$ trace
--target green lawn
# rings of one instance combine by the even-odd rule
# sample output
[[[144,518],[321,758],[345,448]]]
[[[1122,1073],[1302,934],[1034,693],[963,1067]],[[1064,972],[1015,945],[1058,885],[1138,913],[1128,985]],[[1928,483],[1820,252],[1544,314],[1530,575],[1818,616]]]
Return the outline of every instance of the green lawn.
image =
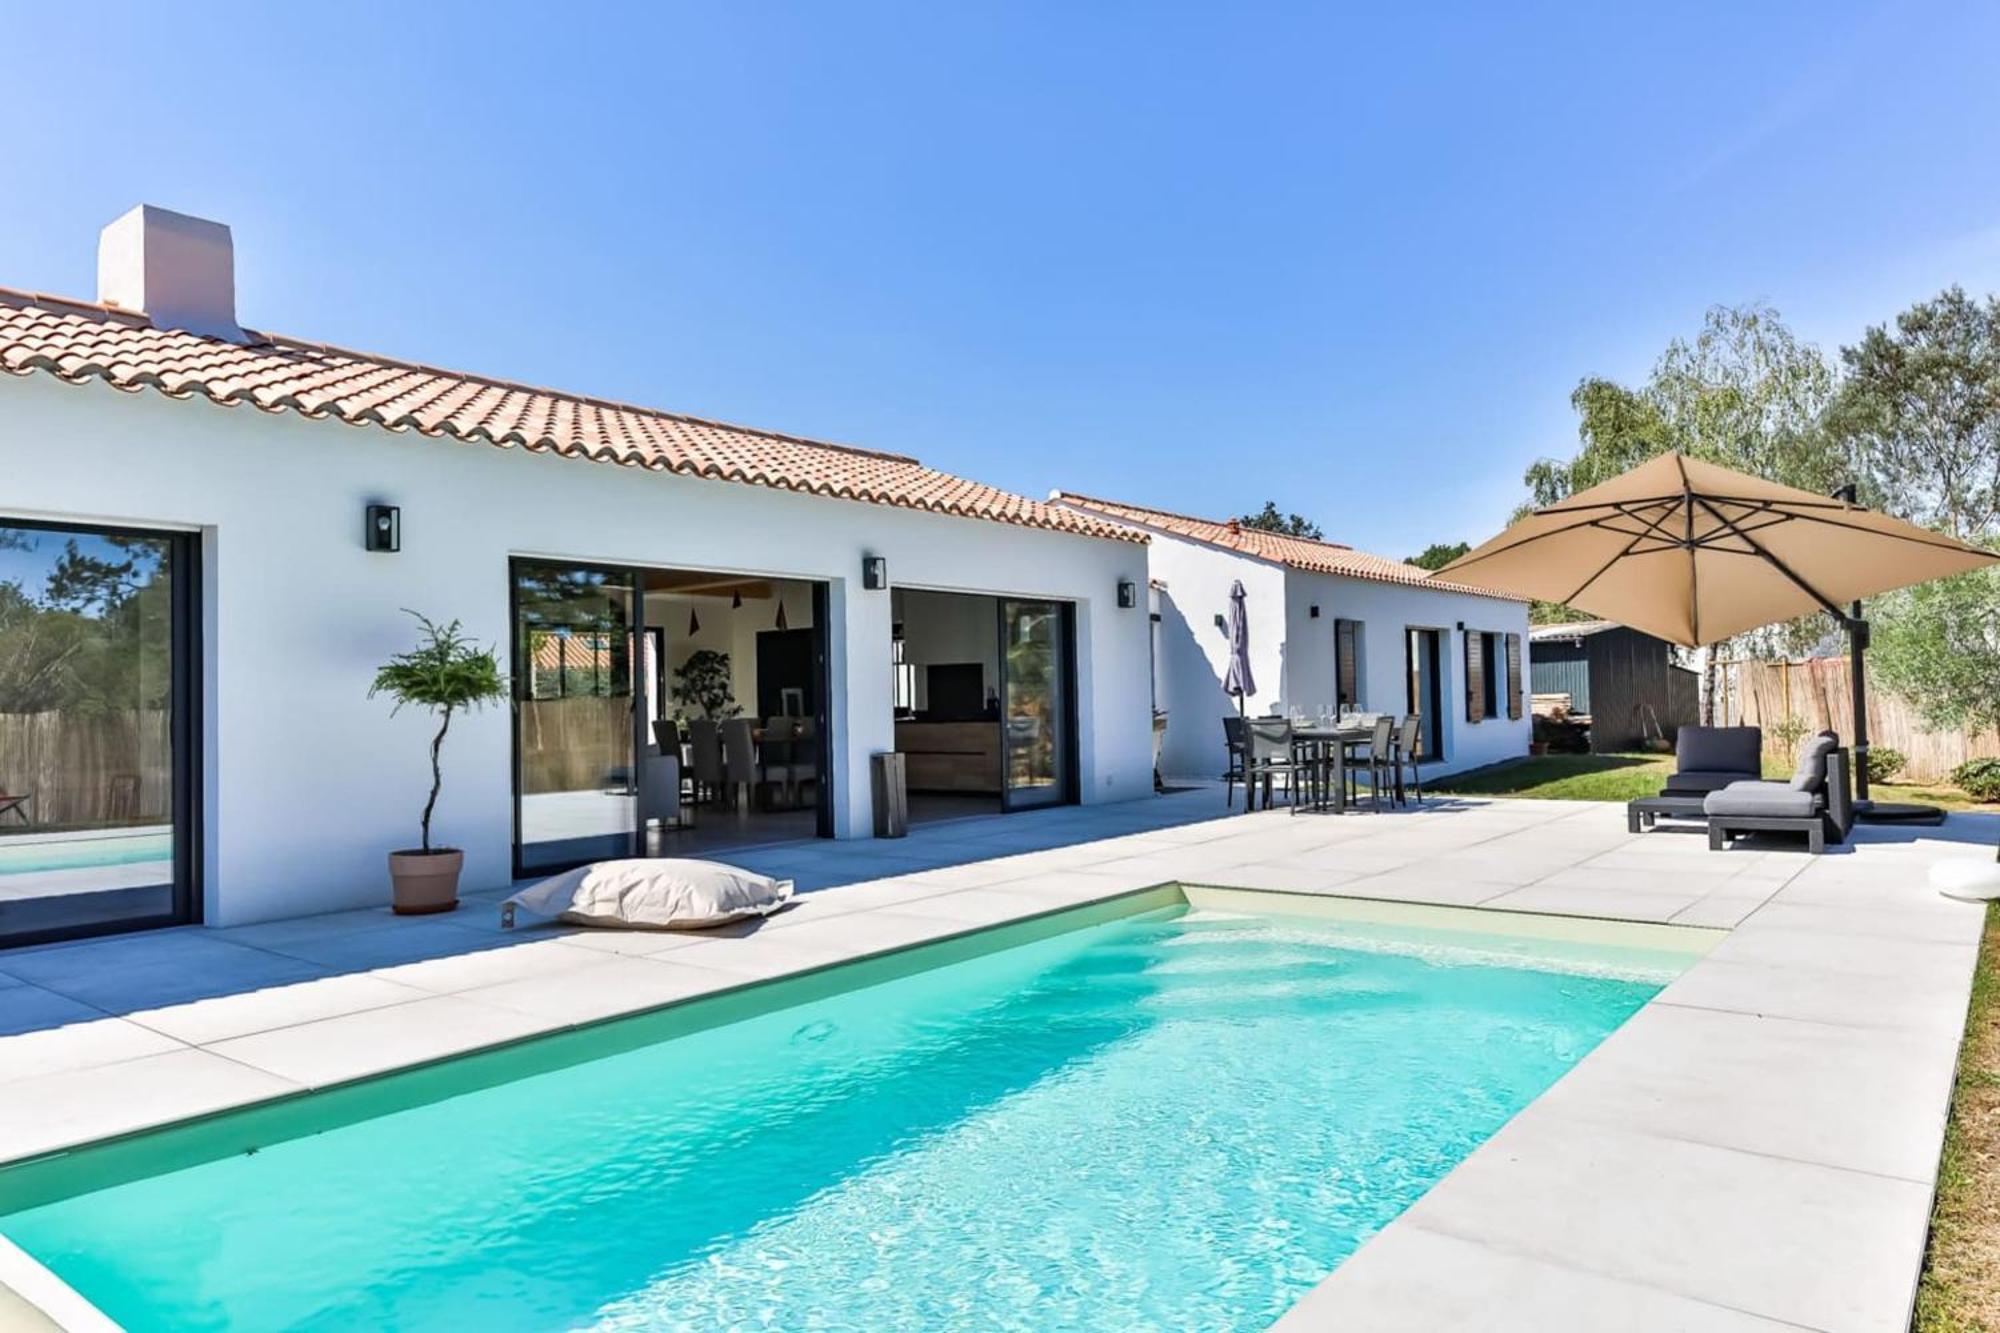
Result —
[[[1949,1127],[1941,1160],[1925,1267],[1918,1293],[1913,1327],[1916,1333],[1963,1333],[2000,1327],[2000,903],[1990,907],[1960,1056]]]
[[[1561,754],[1532,757],[1438,780],[1434,790],[1461,794],[1501,796],[1534,799],[1567,799],[1623,802],[1659,793],[1674,764],[1672,756],[1646,754],[1579,755]]]
[[[1560,754],[1526,758],[1426,783],[1426,789],[1446,793],[1533,799],[1564,799],[1621,802],[1658,794],[1675,763],[1671,755],[1631,753],[1603,755]],[[1872,794],[1884,801],[1918,802],[1953,809],[1983,809],[1956,789],[1941,785],[1875,784]],[[1788,778],[1790,766],[1766,760],[1766,777]]]

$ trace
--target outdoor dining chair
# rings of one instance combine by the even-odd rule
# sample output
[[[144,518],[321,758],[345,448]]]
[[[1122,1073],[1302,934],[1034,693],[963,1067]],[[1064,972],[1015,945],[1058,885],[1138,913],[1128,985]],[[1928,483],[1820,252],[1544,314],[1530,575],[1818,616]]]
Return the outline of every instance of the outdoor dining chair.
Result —
[[[1226,744],[1225,796],[1225,808],[1233,808],[1233,787],[1239,783],[1247,783],[1246,764],[1248,751],[1247,724],[1241,716],[1225,715],[1222,720]],[[1246,784],[1246,802],[1250,800]]]
[[[1395,771],[1395,784],[1398,801],[1405,801],[1404,770],[1407,769],[1410,782],[1409,789],[1414,791],[1415,803],[1421,807],[1423,801],[1419,766],[1422,756],[1422,718],[1414,713],[1404,718],[1399,728],[1394,749]]]
[[[1391,786],[1397,779],[1396,743],[1397,739],[1396,718],[1391,714],[1381,714],[1374,719],[1372,732],[1363,750],[1359,747],[1350,759],[1347,770],[1352,796],[1358,799],[1358,782],[1361,769],[1366,770],[1370,787],[1371,806],[1379,811],[1381,807],[1381,797],[1385,786]]]
[[[1294,772],[1292,723],[1281,718],[1261,718],[1247,721],[1248,743],[1245,761],[1246,811],[1254,807],[1255,795],[1261,783],[1264,796],[1264,809],[1271,809],[1274,788],[1277,779],[1283,778],[1288,802],[1294,800],[1293,781]]]

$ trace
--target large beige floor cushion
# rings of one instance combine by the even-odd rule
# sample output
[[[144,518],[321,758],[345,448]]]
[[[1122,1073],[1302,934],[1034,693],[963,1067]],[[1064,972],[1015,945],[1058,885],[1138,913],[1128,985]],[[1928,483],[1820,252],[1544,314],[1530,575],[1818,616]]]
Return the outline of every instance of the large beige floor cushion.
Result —
[[[793,896],[793,884],[716,862],[691,859],[628,859],[601,862],[561,873],[512,896],[503,905],[503,922],[511,924],[514,910],[582,925],[673,930],[712,927],[750,917],[770,915],[785,906]]]

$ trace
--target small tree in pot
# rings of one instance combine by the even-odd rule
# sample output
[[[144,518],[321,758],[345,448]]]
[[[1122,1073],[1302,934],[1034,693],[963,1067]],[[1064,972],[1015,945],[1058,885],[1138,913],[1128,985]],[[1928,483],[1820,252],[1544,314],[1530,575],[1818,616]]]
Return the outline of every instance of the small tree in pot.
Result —
[[[406,705],[428,709],[438,715],[439,725],[430,745],[432,784],[421,817],[421,848],[391,852],[389,858],[395,913],[416,914],[449,911],[457,906],[457,886],[464,862],[461,848],[432,848],[430,826],[441,788],[440,754],[454,714],[506,699],[508,684],[493,648],[479,648],[463,636],[458,620],[441,625],[413,611],[423,634],[417,647],[393,657],[379,669],[368,696],[390,695],[397,713]]]

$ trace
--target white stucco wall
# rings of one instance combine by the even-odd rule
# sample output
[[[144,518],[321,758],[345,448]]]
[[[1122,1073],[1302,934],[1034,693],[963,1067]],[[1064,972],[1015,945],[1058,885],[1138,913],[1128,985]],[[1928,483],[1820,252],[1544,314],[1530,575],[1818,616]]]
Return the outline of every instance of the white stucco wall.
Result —
[[[1230,652],[1227,634],[1214,623],[1216,615],[1227,615],[1231,584],[1240,578],[1245,588],[1252,673],[1257,690],[1247,698],[1247,710],[1253,717],[1280,706],[1285,663],[1286,603],[1282,567],[1164,534],[1154,534],[1150,550],[1152,577],[1165,585],[1156,593],[1161,619],[1156,633],[1158,706],[1168,711],[1168,726],[1160,767],[1171,778],[1219,778],[1225,763],[1221,717],[1238,709],[1235,697],[1222,692]]]
[[[1214,616],[1227,613],[1229,587],[1239,578],[1245,585],[1256,690],[1247,701],[1250,715],[1300,708],[1312,715],[1335,704],[1334,620],[1343,618],[1361,621],[1359,687],[1363,709],[1401,714],[1407,711],[1405,627],[1445,630],[1441,667],[1445,760],[1425,770],[1437,774],[1482,766],[1527,753],[1531,724],[1524,702],[1522,719],[1499,716],[1474,725],[1465,721],[1463,641],[1455,626],[1462,620],[1470,630],[1523,634],[1523,691],[1527,685],[1526,604],[1495,598],[1295,571],[1259,559],[1155,532],[1151,548],[1152,577],[1166,585],[1158,593],[1156,688],[1170,717],[1162,768],[1172,778],[1213,778],[1224,765],[1220,717],[1235,710],[1235,700],[1221,691],[1229,645]]]
[[[427,720],[364,697],[376,664],[412,641],[404,606],[462,622],[479,639],[508,645],[508,557],[516,554],[829,580],[836,832],[869,836],[868,755],[893,748],[889,594],[860,588],[861,555],[886,555],[891,575],[936,588],[1073,600],[1078,632],[1080,791],[1087,802],[1143,797],[1151,791],[1147,615],[1115,606],[1118,580],[1146,581],[1145,546],[582,462],[143,393],[29,377],[0,376],[0,511],[7,515],[199,530],[204,558],[204,909],[207,922],[225,925],[384,901],[384,852],[412,843],[426,782]],[[507,883],[512,835],[511,711],[499,707],[454,723],[436,832],[467,851],[467,888]],[[374,555],[361,548],[362,506],[373,500],[403,507],[403,551]]]
[[[1528,687],[1527,603],[1383,582],[1293,571],[1286,582],[1288,622],[1284,703],[1314,714],[1335,702],[1335,619],[1360,621],[1357,661],[1357,690],[1363,711],[1402,713],[1408,712],[1407,667],[1404,632],[1408,628],[1441,629],[1441,687],[1444,760],[1424,771],[1440,774],[1478,767],[1527,754],[1532,725],[1526,698]],[[1476,724],[1466,721],[1463,636],[1456,627],[1462,622],[1468,632],[1516,633],[1522,635],[1522,717],[1507,718],[1504,648],[1497,661],[1499,713]]]

